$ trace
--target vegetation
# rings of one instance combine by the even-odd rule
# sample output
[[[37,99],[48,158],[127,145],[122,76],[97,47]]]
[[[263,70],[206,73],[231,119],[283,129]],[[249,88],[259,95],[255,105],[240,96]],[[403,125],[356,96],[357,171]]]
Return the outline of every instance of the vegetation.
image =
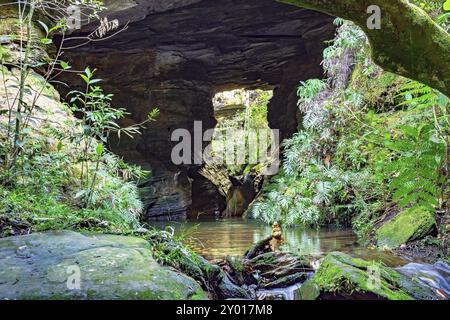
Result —
[[[259,143],[255,156],[265,155],[270,147],[269,128],[267,117],[268,103],[272,96],[272,91],[256,90],[252,91],[244,90],[234,90],[225,94],[221,99],[225,109],[235,106],[241,106],[245,108],[237,110],[232,116],[225,116],[220,118],[216,127],[212,141],[212,155],[223,155],[223,151],[234,150],[247,150],[245,147],[251,144],[252,138],[258,141],[262,134],[267,135],[267,145],[263,146]],[[262,166],[255,167],[257,161],[251,160],[252,156],[246,152],[245,158],[239,159],[236,152],[236,161],[225,165],[227,173],[232,176],[238,176],[252,171],[256,171],[260,170]],[[260,148],[268,147],[265,151]]]
[[[296,134],[283,142],[282,172],[263,182],[262,170],[273,158],[258,164],[253,153],[222,166],[184,167],[182,172],[162,167],[173,175],[173,181],[161,190],[168,202],[166,211],[177,211],[181,202],[185,208],[202,196],[198,190],[212,195],[216,190],[196,177],[197,172],[211,181],[227,199],[226,211],[213,210],[225,217],[232,211],[240,213],[262,188],[250,210],[252,215],[272,225],[272,235],[260,241],[241,258],[227,257],[215,265],[184,246],[190,242],[189,234],[177,235],[171,227],[164,230],[142,228],[140,222],[143,206],[137,185],[151,173],[128,163],[112,152],[111,137],[135,137],[159,115],[159,109],[149,109],[145,121],[124,127],[128,114],[125,108],[113,104],[113,95],[104,91],[93,67],[74,70],[62,57],[63,52],[122,31],[118,22],[98,17],[104,9],[102,0],[22,0],[0,5],[0,229],[0,238],[49,230],[81,230],[95,233],[62,232],[3,239],[2,254],[7,256],[2,283],[8,292],[16,292],[15,261],[34,272],[31,276],[23,272],[19,286],[28,294],[43,273],[48,281],[42,284],[51,298],[57,298],[67,276],[65,268],[76,262],[75,268],[89,267],[88,283],[116,276],[133,290],[131,294],[100,289],[98,293],[90,289],[80,297],[171,298],[206,298],[196,281],[215,299],[271,297],[271,288],[289,288],[301,283],[297,293],[301,298],[360,297],[395,299],[431,299],[445,294],[378,262],[368,262],[336,252],[328,253],[317,270],[309,257],[288,253],[278,222],[286,226],[298,225],[317,227],[328,225],[352,227],[362,242],[392,249],[423,238],[440,249],[448,259],[450,199],[450,54],[450,13],[442,13],[442,1],[409,0],[279,0],[283,2],[342,16],[335,20],[337,34],[323,53],[324,79],[310,79],[300,83],[297,93],[301,117]],[[213,156],[231,150],[237,158],[240,150],[253,149],[260,158],[271,146],[253,142],[270,130],[267,115],[271,91],[241,91],[234,104],[242,104],[232,116],[220,119],[211,143]],[[180,66],[188,73],[197,67],[187,63],[195,50],[186,55],[174,51],[167,55],[159,50],[146,50],[156,69],[142,69],[148,75],[174,69],[177,81],[165,76],[163,81],[182,93],[181,83],[187,84],[175,70]],[[71,39],[66,7],[77,4],[83,19],[99,21],[100,26],[88,35]],[[69,88],[69,92],[62,100],[54,86],[58,75],[68,71],[79,76],[82,89]],[[372,30],[365,25],[367,17],[360,14],[373,4],[382,7],[382,30]],[[23,259],[23,245],[11,256],[11,242],[25,242],[37,240],[30,262]],[[183,118],[178,107],[169,109],[170,133],[174,123],[195,117]],[[202,86],[202,97],[210,93],[206,80],[194,77],[190,84]],[[253,69],[243,74],[240,81],[252,84]],[[96,233],[136,234],[141,238],[121,237]],[[86,248],[96,241],[105,242],[86,255]],[[155,261],[179,270],[191,278],[157,265]],[[269,46],[263,45],[241,52],[247,55]],[[80,242],[80,247],[70,252],[65,244]],[[216,86],[234,80],[224,77],[222,81],[210,79]],[[33,292],[31,298],[45,298],[47,293]],[[163,206],[149,194],[155,210]],[[49,242],[55,241],[58,252],[47,249]],[[171,90],[165,85],[157,90],[164,95]],[[134,52],[131,42],[124,45],[127,53]],[[235,55],[225,48],[211,51]],[[160,59],[170,59],[170,69],[162,63]],[[256,36],[246,33],[246,43]],[[184,106],[190,103],[177,94]],[[24,286],[30,278],[32,286]]]
[[[101,80],[93,78],[95,70],[88,68],[79,74],[85,85],[85,91],[70,91],[66,106],[59,102],[59,95],[51,84],[55,76],[63,72],[72,71],[70,65],[59,58],[65,42],[71,39],[63,37],[68,29],[65,19],[55,21],[53,26],[47,25],[55,19],[46,11],[48,2],[31,0],[8,6],[2,5],[1,10],[10,16],[12,20],[0,30],[7,43],[0,47],[1,77],[0,142],[0,236],[4,236],[53,229],[87,229],[114,232],[127,232],[139,227],[139,217],[142,207],[136,184],[147,173],[135,166],[128,165],[117,156],[108,151],[108,142],[111,134],[134,136],[147,123],[154,120],[158,113],[157,108],[150,112],[147,121],[122,129],[117,122],[127,114],[124,109],[111,107],[112,95],[104,93],[98,84]],[[103,8],[97,1],[83,1],[80,5],[83,12],[90,12],[88,17],[95,18]],[[100,26],[87,40],[94,35],[101,38],[108,31],[115,29],[115,25],[103,20]],[[56,33],[62,34],[62,42],[56,50],[51,38]],[[36,19],[42,16],[46,17],[48,24]],[[41,74],[36,73],[33,68],[41,69]],[[68,1],[54,5],[69,5]],[[56,52],[51,58],[46,52]]]
[[[422,84],[383,71],[371,61],[368,41],[362,31],[352,23],[337,19],[339,27],[337,35],[325,51],[323,64],[328,78],[324,80],[314,79],[301,83],[298,92],[300,110],[304,113],[299,132],[283,143],[285,159],[282,172],[265,185],[263,197],[252,206],[253,215],[269,223],[280,221],[286,225],[301,224],[317,226],[327,224],[352,225],[362,240],[368,240],[377,224],[401,208],[419,208],[432,212],[440,220],[449,213],[449,135],[450,131],[449,114],[449,99],[441,93]],[[441,231],[445,242],[445,230]]]
[[[375,297],[391,300],[436,299],[433,291],[422,285],[415,279],[410,279],[390,268],[376,262],[370,262],[352,257],[348,255],[338,252],[332,252],[326,256],[319,268],[312,278],[303,284],[298,293],[303,300],[313,300],[318,299],[319,295],[340,298],[359,297],[365,299],[372,299]]]
[[[436,223],[434,213],[426,208],[415,207],[407,209],[398,214],[396,217],[385,224],[376,231],[377,245],[393,248],[397,247],[409,241],[419,239],[429,234],[432,229],[434,228]]]
[[[417,0],[301,0],[277,0],[281,2],[318,11],[352,21],[366,33],[371,45],[372,59],[385,70],[416,80],[436,89],[447,95],[450,95],[450,77],[448,71],[450,67],[450,35],[436,23],[432,19],[425,11],[420,9],[416,4],[427,10],[437,11],[438,6],[437,1]],[[372,13],[367,14],[368,9],[375,5],[381,10],[380,20],[381,28],[370,28],[368,21]],[[449,17],[441,17],[446,20]]]

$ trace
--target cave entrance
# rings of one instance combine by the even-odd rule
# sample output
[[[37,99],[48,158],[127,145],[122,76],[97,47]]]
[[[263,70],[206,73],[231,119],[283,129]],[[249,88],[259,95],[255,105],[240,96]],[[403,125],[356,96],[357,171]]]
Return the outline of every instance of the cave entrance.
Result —
[[[199,173],[205,180],[193,185],[192,192],[192,204],[190,218],[196,219],[210,217],[230,217],[243,216],[250,204],[255,198],[262,184],[261,172],[265,167],[264,161],[260,161],[262,155],[266,155],[270,147],[271,139],[268,117],[268,105],[273,96],[273,90],[260,90],[235,89],[216,93],[213,98],[214,116],[217,122],[209,147],[214,158],[220,154],[223,161],[204,164]]]

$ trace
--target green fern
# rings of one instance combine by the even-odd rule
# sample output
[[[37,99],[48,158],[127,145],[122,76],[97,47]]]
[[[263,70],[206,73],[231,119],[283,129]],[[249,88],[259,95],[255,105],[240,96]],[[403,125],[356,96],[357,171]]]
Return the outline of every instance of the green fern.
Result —
[[[410,126],[405,126],[400,128],[402,136],[399,140],[392,142],[385,142],[387,147],[399,154],[398,158],[385,167],[392,177],[390,188],[393,193],[393,200],[397,202],[400,207],[411,206],[424,206],[433,209],[438,203],[438,197],[437,193],[439,188],[436,182],[438,179],[438,169],[442,160],[444,148],[443,144],[436,142],[431,139],[434,133],[434,126],[423,124],[417,128]]]
[[[433,114],[434,124],[423,122],[416,126],[403,125],[399,129],[400,136],[395,140],[391,139],[385,142],[385,146],[396,153],[396,157],[386,168],[387,172],[393,177],[389,187],[393,194],[393,200],[397,202],[400,207],[411,206],[421,206],[434,210],[447,202],[449,165],[447,156],[449,147],[448,139],[450,128],[448,113],[449,100],[444,95],[425,85],[414,81],[409,81],[402,88],[401,94],[406,100],[399,104],[417,110],[425,110]]]
[[[325,82],[323,80],[315,79],[311,79],[304,82],[300,82],[301,85],[299,87],[297,92],[297,96],[299,97],[298,103],[299,105],[303,103],[310,103],[317,95],[319,93],[324,90],[327,86]]]

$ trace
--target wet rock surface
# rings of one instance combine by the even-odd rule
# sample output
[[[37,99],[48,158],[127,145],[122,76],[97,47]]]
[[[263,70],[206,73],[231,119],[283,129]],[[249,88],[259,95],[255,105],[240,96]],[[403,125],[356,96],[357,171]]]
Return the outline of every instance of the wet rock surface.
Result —
[[[429,286],[435,290],[436,294],[440,297],[444,299],[450,299],[450,265],[441,261],[439,261],[434,264],[428,264],[410,263],[404,266],[396,269],[398,272],[410,278],[414,278],[425,285]]]
[[[190,276],[202,284],[202,287],[217,299],[258,299],[262,298],[279,299],[279,295],[270,290],[275,289],[284,289],[305,281],[314,272],[310,260],[287,252],[272,252],[269,244],[271,237],[266,239],[267,246],[258,245],[258,250],[249,249],[249,252],[256,252],[255,256],[233,257],[229,256],[225,259],[221,260],[208,261],[201,257],[187,250],[175,241],[156,235],[150,241],[159,248],[160,252],[178,257],[174,259],[167,259],[166,263]]]
[[[401,300],[424,299],[449,299],[449,266],[442,261],[432,265],[411,263],[395,270],[378,263],[355,258],[340,252],[329,253],[321,262],[317,271],[312,266],[316,264],[313,257],[302,257],[288,252],[270,251],[270,238],[248,251],[247,255],[241,258],[230,256],[223,260],[210,262],[195,254],[162,233],[151,233],[147,239],[100,234],[82,234],[70,231],[33,234],[0,239],[0,299],[205,299],[209,297],[217,299],[287,300],[346,299],[384,299]],[[79,269],[80,281],[79,288],[67,286],[76,282],[68,281]],[[161,266],[153,257],[157,251],[166,266]]]
[[[301,286],[296,293],[296,298],[300,300],[314,300],[319,299],[323,300],[334,299],[373,299],[406,300],[422,299],[427,300],[438,299],[442,299],[442,296],[428,284],[419,280],[411,274],[407,275],[394,269],[375,262],[354,258],[346,254],[339,252],[332,252],[324,258],[314,276]]]

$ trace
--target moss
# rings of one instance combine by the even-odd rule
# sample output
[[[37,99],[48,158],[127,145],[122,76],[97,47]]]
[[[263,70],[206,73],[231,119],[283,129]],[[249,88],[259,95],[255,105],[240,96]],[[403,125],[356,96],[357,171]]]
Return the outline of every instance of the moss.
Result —
[[[295,293],[295,300],[316,300],[320,295],[320,290],[321,292],[319,285],[313,281],[308,281],[301,285],[301,286]]]
[[[267,253],[266,253],[259,255],[251,260],[250,263],[256,268],[260,268],[266,266],[271,266],[277,262],[276,256],[272,253],[274,252],[269,252]]]
[[[374,294],[379,297],[391,300],[410,300],[414,298],[408,293],[400,288],[400,280],[402,276],[392,269],[377,263],[354,258],[343,253],[335,252],[330,254],[325,258],[320,267],[313,277],[305,284],[306,288],[301,292],[300,296],[311,298],[317,296],[316,290],[309,290],[311,288],[319,287],[321,293],[335,293],[350,296],[355,293],[360,293]],[[374,285],[368,271],[369,267],[380,272],[380,281]],[[307,293],[312,291],[313,295]]]
[[[429,300],[438,298],[434,290],[414,278],[409,278],[393,269],[385,266],[377,262],[367,261],[360,259],[354,258],[346,254],[338,252],[333,252],[326,257],[313,277],[304,284],[296,293],[297,299],[311,299],[338,296],[351,299],[355,297],[368,299],[377,298],[392,300],[410,300],[414,299]]]
[[[200,290],[189,298],[192,300],[204,300],[208,299],[207,295],[206,294],[203,290]]]
[[[357,63],[352,74],[351,88],[364,94],[364,100],[366,101],[367,107],[372,108],[380,112],[390,111],[395,109],[400,101],[398,99],[398,93],[400,88],[405,82],[405,78],[396,75],[392,73],[383,71],[376,68],[372,74],[367,74],[367,66],[362,63]]]
[[[450,53],[450,35],[436,24],[432,20],[422,9],[404,0],[374,0],[370,1],[350,0],[278,0],[280,2],[323,12],[333,16],[337,16],[354,22],[363,29],[368,36],[374,61],[384,69],[426,84],[448,95],[450,94]],[[367,25],[367,16],[361,13],[366,12],[368,5],[376,5],[380,7],[383,13],[381,17],[382,28],[370,30]]]
[[[231,256],[227,256],[226,259],[227,263],[229,264],[233,271],[237,273],[241,273],[244,272],[244,265],[242,259],[235,257]]]
[[[65,232],[36,233],[32,235],[0,239],[0,297],[14,299],[153,299],[207,299],[206,295],[198,284],[192,279],[172,269],[158,265],[152,257],[148,242],[139,238],[97,234],[84,235],[76,232],[64,231]],[[68,278],[67,267],[75,265],[79,267],[81,284],[79,290],[69,290],[66,285]]]
[[[419,239],[429,234],[430,232],[436,224],[435,218],[433,213],[423,208],[419,207],[420,208],[412,208],[405,210],[397,215],[395,218],[387,222],[375,232],[378,246],[385,246],[390,248],[394,248],[413,240]]]

